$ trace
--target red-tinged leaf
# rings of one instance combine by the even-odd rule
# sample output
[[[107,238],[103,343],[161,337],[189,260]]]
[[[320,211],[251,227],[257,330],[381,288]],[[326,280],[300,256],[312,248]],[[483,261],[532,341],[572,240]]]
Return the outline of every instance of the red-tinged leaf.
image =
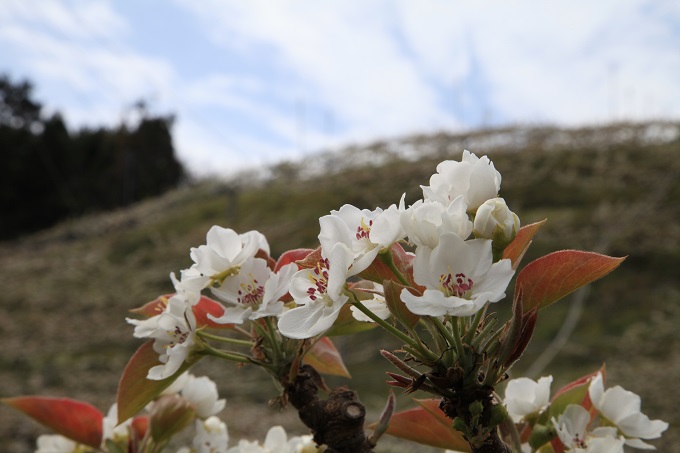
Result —
[[[59,398],[35,396],[23,396],[25,397],[5,398],[0,401],[22,412],[57,433],[79,443],[97,448],[101,445],[103,431],[102,422],[104,416],[98,409],[87,403],[66,398]]]
[[[407,328],[412,329],[416,326],[420,319],[420,316],[413,313],[407,308],[404,302],[400,298],[402,290],[407,287],[390,280],[385,280],[383,284],[385,299],[387,305],[392,315]],[[415,288],[409,288],[409,291],[415,295],[417,291]]]
[[[317,248],[308,254],[303,258],[299,260],[295,261],[301,269],[315,268],[321,259],[322,253],[321,247]]]
[[[524,314],[522,321],[521,333],[515,347],[514,351],[506,362],[505,366],[509,366],[518,360],[526,349],[530,341],[534,331],[537,318],[538,309],[535,308]]]
[[[369,439],[369,443],[374,446],[380,438],[386,431],[389,425],[391,417],[393,416],[396,408],[396,397],[394,396],[394,392],[390,389],[387,401],[385,406],[380,416],[378,421],[375,425],[374,431],[371,435]]]
[[[517,268],[523,257],[531,244],[534,236],[547,220],[546,218],[544,220],[521,227],[514,239],[505,249],[503,253],[503,258],[511,260],[513,269]]]
[[[470,452],[470,447],[462,434],[452,428],[452,421],[445,416],[438,407],[439,399],[421,400],[416,400],[420,407],[394,414],[391,419],[386,433],[400,438],[435,447],[465,452]]]
[[[291,263],[297,263],[298,261],[302,261],[314,251],[313,249],[307,249],[301,248],[287,251],[282,254],[279,258],[275,266],[274,271],[277,272],[284,266]]]
[[[196,319],[197,328],[206,327],[217,329],[233,328],[233,324],[219,324],[209,319],[207,315],[210,314],[218,318],[224,314],[225,307],[219,302],[205,296],[201,296],[197,304],[191,308]],[[144,316],[148,318],[162,313],[167,305],[167,302],[175,293],[160,296],[153,301],[149,302],[142,306],[128,311]]]
[[[197,304],[192,307],[193,312],[196,319],[197,328],[206,327],[216,329],[226,329],[233,328],[233,324],[220,324],[215,322],[208,318],[208,314],[218,318],[224,314],[225,308],[222,304],[212,299],[205,296],[201,296]]]
[[[137,416],[133,418],[131,425],[131,429],[137,439],[143,439],[147,432],[149,428],[149,416]]]
[[[162,391],[172,384],[181,374],[192,366],[198,359],[191,363],[185,361],[177,372],[172,376],[162,380],[147,380],[148,371],[153,367],[161,364],[158,359],[158,355],[153,349],[153,339],[142,345],[133,355],[127,364],[119,382],[117,399],[118,409],[118,422],[122,423],[136,414],[159,395]]]
[[[412,286],[422,288],[413,281],[413,263],[414,255],[407,253],[400,244],[396,243],[390,248],[391,255],[394,265],[402,275]],[[390,267],[383,261],[385,257],[380,253],[368,268],[361,272],[359,276],[367,280],[382,284],[384,280],[400,281]]]
[[[334,336],[350,335],[373,329],[377,326],[375,323],[356,320],[353,316],[350,308],[351,304],[346,304],[341,309],[338,317],[331,328],[324,335],[329,337]]]
[[[324,337],[317,341],[314,345],[304,356],[303,362],[315,368],[320,373],[329,375],[333,375],[351,378],[351,376],[345,365],[339,352],[328,337]]]
[[[165,310],[168,300],[175,294],[173,293],[160,296],[154,300],[147,303],[140,307],[128,310],[132,313],[138,314],[148,318],[159,315]]]
[[[605,371],[604,366],[601,369],[595,372],[582,377],[566,385],[556,393],[551,400],[549,411],[550,417],[556,418],[565,411],[568,405],[573,404],[580,405],[590,412],[591,420],[596,416],[596,411],[593,407],[588,391],[590,384],[590,380],[599,373],[603,373],[603,378]]]
[[[261,249],[259,249],[255,255],[256,258],[264,259],[267,263],[267,265],[270,269],[274,269],[276,265],[276,262],[268,253]]]
[[[563,448],[565,448],[559,437],[556,437],[551,440],[550,445],[551,448],[554,453],[564,453],[565,449]],[[542,446],[538,453],[544,453],[543,447]],[[546,453],[550,450],[545,450]]]
[[[524,311],[530,311],[533,307],[544,308],[581,287],[606,275],[619,266],[625,258],[617,258],[590,252],[571,250],[563,250],[546,255],[530,263],[524,267],[517,277],[515,288],[515,298],[522,287],[522,295]]]
[[[594,372],[581,377],[571,382],[563,387],[555,393],[552,399],[555,399],[572,388],[587,383],[598,374],[602,374],[603,380],[606,379],[606,366],[603,364],[601,368]]]
[[[193,421],[196,415],[194,406],[187,400],[177,395],[165,395],[158,399],[154,404],[150,414],[149,423],[150,432],[155,442],[161,445],[175,434],[181,431]]]

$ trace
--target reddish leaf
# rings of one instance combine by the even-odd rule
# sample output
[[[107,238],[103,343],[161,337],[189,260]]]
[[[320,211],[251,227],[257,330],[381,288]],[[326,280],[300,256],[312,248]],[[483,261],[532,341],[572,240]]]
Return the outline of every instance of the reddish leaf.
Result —
[[[319,373],[344,377],[351,378],[351,376],[345,365],[339,352],[328,337],[324,337],[317,341],[314,345],[304,356],[303,362],[315,368]]]
[[[581,385],[588,382],[593,378],[599,373],[603,374],[603,379],[606,378],[606,368],[604,363],[600,369],[592,373],[588,374],[573,381],[563,387],[554,394],[553,400],[559,396],[563,393],[569,390],[573,387]]]
[[[563,250],[546,255],[528,264],[518,275],[515,287],[515,298],[517,298],[519,289],[522,289],[523,306],[525,311],[529,311],[534,307],[543,308],[551,304],[583,286],[604,276],[619,266],[625,258],[617,258],[590,252],[571,250]]]
[[[526,225],[520,228],[512,242],[507,246],[503,252],[503,258],[506,258],[512,261],[512,268],[516,269],[522,259],[529,248],[534,237],[534,236],[547,220],[547,218],[538,222]]]
[[[386,432],[391,435],[429,446],[466,452],[470,451],[469,445],[461,433],[452,428],[452,421],[446,417],[439,408],[439,400],[434,399],[416,400],[420,407],[394,414],[390,420],[390,424]]]
[[[174,293],[160,296],[154,300],[147,303],[140,307],[129,310],[130,312],[141,315],[148,318],[159,315],[164,311],[167,304],[168,299],[172,297]]]
[[[383,283],[385,300],[391,314],[406,327],[412,329],[416,326],[420,319],[420,316],[413,313],[408,309],[400,297],[402,290],[407,287],[390,280],[385,280]],[[417,290],[413,288],[409,288],[409,291],[415,294]]]
[[[400,244],[396,243],[391,246],[391,256],[395,266],[406,280],[413,286],[420,288],[413,280],[413,262],[414,256],[406,252]],[[384,280],[388,280],[399,281],[390,268],[383,260],[380,253],[369,267],[360,273],[359,276],[367,280],[382,284]]]
[[[555,393],[551,400],[551,413],[561,413],[568,404],[572,403],[581,405],[588,410],[592,410],[592,404],[587,391],[591,379],[595,377],[599,372],[606,380],[606,368],[604,364],[599,370],[579,378],[571,382],[563,387]],[[575,393],[569,393],[578,388],[584,388],[583,395],[579,401],[573,401]],[[563,406],[560,412],[554,412],[560,408],[553,409],[553,402],[557,405],[561,404]],[[569,395],[571,395],[571,400],[569,399]]]
[[[211,314],[217,318],[221,317],[224,313],[225,308],[222,304],[212,299],[205,296],[201,296],[197,304],[191,308],[196,319],[197,328],[206,327],[217,329],[233,328],[233,324],[218,324],[208,318],[206,314]],[[154,316],[161,314],[165,309],[167,302],[174,294],[161,295],[156,299],[138,308],[129,310],[130,312],[144,316],[148,318]]]
[[[104,415],[95,407],[87,403],[65,398],[59,398],[35,396],[23,396],[25,397],[5,398],[0,401],[20,411],[59,434],[79,443],[97,448],[101,445],[103,431],[102,424]]]
[[[331,328],[324,334],[327,336],[337,336],[354,334],[372,329],[376,327],[376,324],[357,320],[353,317],[349,304],[345,304],[341,309],[338,317]]]
[[[147,432],[149,428],[149,416],[137,416],[133,418],[131,425],[131,429],[137,439],[143,439]]]
[[[197,359],[191,363],[185,361],[177,372],[172,376],[162,380],[150,380],[146,378],[149,370],[153,367],[161,364],[158,359],[158,355],[153,349],[153,339],[142,345],[131,358],[125,368],[119,383],[117,399],[118,407],[118,422],[121,423],[133,416],[153,400],[179,376],[193,365]]]
[[[193,312],[195,316],[197,328],[206,327],[217,329],[233,328],[233,324],[219,324],[209,319],[206,315],[210,314],[217,318],[221,317],[224,313],[225,309],[222,304],[212,299],[205,296],[201,296],[197,304],[192,307]]]
[[[164,441],[168,440],[175,434],[181,431],[193,421],[196,415],[194,406],[187,400],[177,395],[165,395],[158,399],[154,404],[149,419],[149,427],[151,435],[158,444],[163,445]]]
[[[305,249],[301,248],[287,251],[282,254],[277,262],[273,271],[277,272],[284,266],[291,263],[296,263],[303,260],[312,253],[315,251],[312,249]]]
[[[267,262],[267,266],[271,269],[275,269],[276,262],[267,252],[261,249],[259,249],[255,255],[256,258],[259,258],[264,260]]]
[[[298,266],[303,269],[311,268],[315,268],[321,259],[322,253],[320,245],[319,247],[308,254],[303,258],[299,260],[295,261]]]

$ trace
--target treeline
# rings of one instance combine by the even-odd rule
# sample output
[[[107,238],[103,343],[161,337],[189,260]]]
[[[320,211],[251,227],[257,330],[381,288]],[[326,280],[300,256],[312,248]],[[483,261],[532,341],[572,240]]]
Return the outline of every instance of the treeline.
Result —
[[[48,118],[43,115],[41,105],[32,98],[32,85],[29,81],[12,82],[8,76],[0,74],[0,146],[4,162],[0,187],[0,240],[11,239],[50,226],[63,219],[91,212],[121,207],[147,197],[160,194],[178,184],[184,176],[184,169],[176,157],[171,134],[173,116],[149,116],[144,113],[136,126],[121,125],[117,128],[82,129],[71,133],[60,115],[55,114]]]

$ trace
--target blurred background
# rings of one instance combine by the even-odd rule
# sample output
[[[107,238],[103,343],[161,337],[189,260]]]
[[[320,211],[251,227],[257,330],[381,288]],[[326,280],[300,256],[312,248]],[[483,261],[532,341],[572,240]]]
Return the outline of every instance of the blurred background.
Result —
[[[613,275],[542,313],[535,339],[515,374],[555,374],[556,387],[607,362],[610,385],[619,384],[643,396],[643,412],[672,424],[657,446],[664,452],[677,443],[680,359],[676,327],[680,321],[680,49],[680,3],[672,1],[635,0],[549,4],[536,1],[499,2],[342,2],[130,1],[4,0],[0,6],[0,148],[5,158],[0,186],[0,327],[0,397],[41,393],[89,400],[105,411],[114,400],[117,380],[127,359],[139,344],[124,321],[127,311],[173,289],[167,275],[189,266],[188,248],[204,243],[206,230],[215,223],[241,232],[256,228],[267,235],[275,256],[290,248],[314,246],[320,216],[347,203],[370,209],[395,203],[404,191],[412,203],[441,159],[459,159],[463,149],[490,156],[503,176],[501,194],[525,224],[547,218],[527,260],[560,248],[584,248],[629,258]],[[228,404],[223,416],[234,436],[262,437],[274,421],[301,432],[293,413],[278,414],[264,404],[275,392],[261,372],[219,363],[201,363],[201,370],[217,380]],[[340,340],[362,399],[376,412],[387,394],[375,351],[390,341],[375,331],[351,340]],[[10,451],[31,451],[41,428],[6,407],[0,407],[0,444]]]

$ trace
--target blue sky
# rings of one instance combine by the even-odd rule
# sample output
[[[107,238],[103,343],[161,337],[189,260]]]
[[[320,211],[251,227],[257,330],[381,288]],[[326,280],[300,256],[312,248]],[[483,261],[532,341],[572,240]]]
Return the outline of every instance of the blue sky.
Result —
[[[0,9],[0,70],[15,78],[26,77],[36,84],[36,97],[51,111],[60,111],[72,127],[120,124],[121,119],[133,120],[130,105],[144,98],[152,112],[177,114],[174,134],[179,156],[196,174],[229,174],[236,170],[287,159],[299,159],[315,151],[414,133],[519,123],[547,123],[574,126],[619,120],[680,119],[680,2],[674,0],[530,1],[356,1],[98,0],[3,0]]]

